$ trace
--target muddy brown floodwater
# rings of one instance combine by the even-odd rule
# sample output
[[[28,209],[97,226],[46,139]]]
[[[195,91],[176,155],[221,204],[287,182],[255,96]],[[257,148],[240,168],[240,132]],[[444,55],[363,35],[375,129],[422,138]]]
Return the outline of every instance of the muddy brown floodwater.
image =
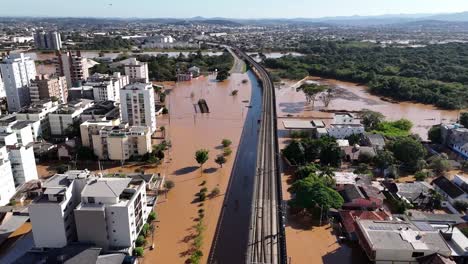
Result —
[[[326,124],[331,124],[333,114],[319,111],[322,109],[337,110],[358,111],[365,108],[383,113],[389,121],[406,117],[414,123],[413,132],[419,134],[423,139],[427,138],[427,130],[433,125],[443,122],[456,121],[459,111],[453,111],[441,110],[429,105],[417,104],[409,102],[397,103],[388,102],[368,93],[367,87],[352,83],[314,77],[309,80],[334,87],[338,91],[338,95],[326,109],[321,101],[317,101],[314,108],[306,103],[306,98],[302,92],[298,92],[292,87],[296,82],[283,79],[281,87],[276,89],[279,137],[279,145],[282,150],[290,141],[289,135],[284,129],[282,121],[289,116],[293,118],[322,118]],[[289,215],[286,222],[286,238],[287,250],[291,263],[303,263],[346,264],[361,263],[366,264],[370,262],[365,254],[356,243],[352,244],[340,243],[330,225],[320,225],[311,220]],[[283,196],[285,200],[291,199],[291,194],[287,191],[292,181],[292,170],[282,169],[282,186]],[[283,168],[287,167],[283,164]]]
[[[208,199],[204,202],[206,231],[204,231],[203,256],[202,263],[206,262],[217,223],[243,126],[248,104],[242,101],[250,100],[251,86],[248,74],[234,74],[226,81],[220,84],[214,80],[214,76],[202,77],[191,82],[178,83],[169,88],[170,92],[166,100],[170,113],[170,118],[158,118],[158,126],[165,125],[167,132],[167,137],[173,144],[165,164],[157,169],[166,174],[167,178],[174,181],[176,186],[168,195],[166,200],[163,196],[158,202],[157,211],[159,221],[155,236],[155,244],[156,248],[152,251],[146,250],[143,263],[184,263],[190,257],[195,232],[194,228],[198,214],[199,204],[194,202],[196,193],[200,190],[202,181],[206,180],[209,193],[216,185],[221,189],[221,195],[213,199]],[[232,154],[222,169],[214,162],[214,158],[221,153],[220,143],[223,138],[228,138],[232,140]],[[195,151],[203,148],[208,149],[210,158],[208,162],[203,165],[203,175],[194,158]],[[210,109],[210,114],[196,113],[194,105],[201,98],[206,100]],[[232,90],[238,90],[237,96],[231,96]],[[241,82],[248,79],[246,83]]]
[[[396,120],[402,118],[410,119],[414,125],[412,131],[425,139],[427,138],[427,132],[431,126],[446,122],[456,121],[460,111],[456,110],[442,110],[430,105],[408,102],[394,103],[382,100],[380,97],[370,94],[366,86],[360,85],[354,83],[338,81],[333,79],[325,79],[318,77],[311,77],[310,80],[336,88],[338,95],[330,104],[326,109],[321,101],[317,101],[313,110],[311,105],[307,105],[304,94],[290,87],[296,82],[286,80],[279,90],[277,88],[277,107],[279,116],[291,115],[297,117],[307,117],[332,118],[333,114],[319,112],[320,109],[357,111],[364,109],[368,109],[379,112],[385,115],[388,120]]]

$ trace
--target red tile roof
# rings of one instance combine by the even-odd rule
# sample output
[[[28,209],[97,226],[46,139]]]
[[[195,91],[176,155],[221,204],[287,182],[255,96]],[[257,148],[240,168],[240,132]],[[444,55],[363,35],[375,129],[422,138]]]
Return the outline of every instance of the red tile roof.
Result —
[[[387,220],[390,218],[390,214],[384,211],[371,211],[351,210],[340,210],[339,213],[341,217],[344,228],[347,233],[353,233],[355,230],[355,219],[360,218],[358,219],[371,220],[377,220],[382,221]]]

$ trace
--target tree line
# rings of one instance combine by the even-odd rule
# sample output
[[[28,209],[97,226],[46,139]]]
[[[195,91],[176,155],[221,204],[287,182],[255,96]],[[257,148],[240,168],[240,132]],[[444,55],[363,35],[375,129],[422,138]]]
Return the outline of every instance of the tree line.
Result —
[[[265,59],[263,63],[267,68],[274,69],[281,78],[301,79],[308,75],[313,75],[360,83],[367,84],[373,93],[403,101],[414,101],[429,104],[433,104],[441,108],[456,109],[468,107],[468,44],[456,43],[441,45],[430,45],[418,48],[384,47],[368,45],[346,45],[347,42],[340,42],[315,40],[301,43],[296,50],[306,55],[300,57],[286,56],[276,59]]]

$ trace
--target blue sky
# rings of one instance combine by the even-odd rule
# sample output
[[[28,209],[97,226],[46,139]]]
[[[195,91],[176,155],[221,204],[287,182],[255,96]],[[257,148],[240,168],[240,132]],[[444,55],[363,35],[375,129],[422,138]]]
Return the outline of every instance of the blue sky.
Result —
[[[312,18],[328,16],[370,15],[410,13],[439,13],[468,11],[468,0],[227,0],[89,0],[1,0],[0,7],[0,16],[67,16],[80,17],[84,16],[93,17],[143,17],[147,18],[162,17],[177,17],[184,18],[197,16],[214,17],[247,18],[288,18],[301,17]]]

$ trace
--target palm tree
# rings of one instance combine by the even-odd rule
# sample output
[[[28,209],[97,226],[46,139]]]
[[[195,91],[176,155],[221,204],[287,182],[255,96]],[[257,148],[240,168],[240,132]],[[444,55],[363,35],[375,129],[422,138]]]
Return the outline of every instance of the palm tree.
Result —
[[[162,126],[161,125],[160,130],[163,136],[164,139],[165,137],[165,131],[166,131],[164,126]]]

